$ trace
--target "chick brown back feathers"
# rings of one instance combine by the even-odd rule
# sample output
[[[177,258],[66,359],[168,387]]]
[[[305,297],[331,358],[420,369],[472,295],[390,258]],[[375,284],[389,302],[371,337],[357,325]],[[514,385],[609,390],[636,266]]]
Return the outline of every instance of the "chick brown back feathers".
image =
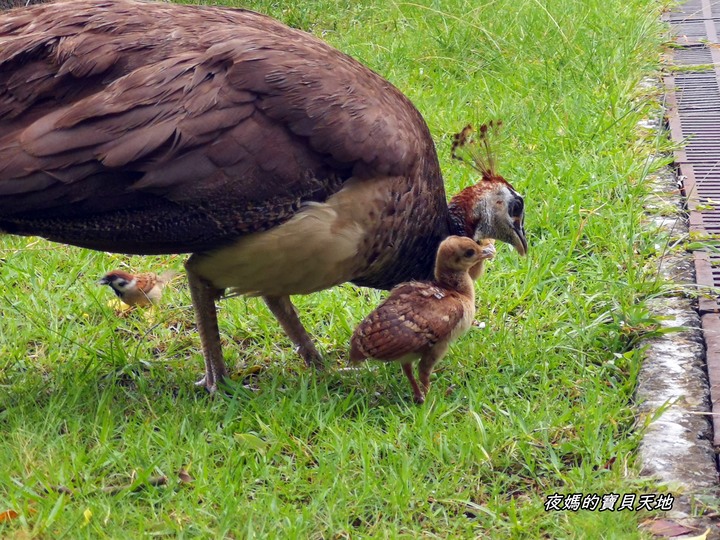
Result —
[[[388,298],[360,323],[352,336],[350,356],[351,362],[356,363],[368,358],[389,361],[398,360],[410,355],[420,356],[425,350],[444,340],[451,339],[466,311],[465,302],[459,293],[431,283],[423,282],[407,282],[396,287]]]
[[[468,237],[450,236],[440,244],[436,255],[435,280],[428,282],[414,281],[403,283],[394,288],[387,299],[364,319],[356,329],[351,339],[350,361],[354,363],[370,358],[387,361],[400,360],[404,362],[419,357],[435,348],[444,349],[447,344],[469,328],[475,313],[473,277],[481,262],[495,255],[493,243],[484,242],[480,245]],[[437,349],[438,356],[442,356],[443,351]]]

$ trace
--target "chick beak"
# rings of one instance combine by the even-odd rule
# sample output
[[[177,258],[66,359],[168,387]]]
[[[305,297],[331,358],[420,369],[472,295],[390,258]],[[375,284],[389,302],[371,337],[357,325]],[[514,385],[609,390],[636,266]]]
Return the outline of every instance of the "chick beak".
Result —
[[[512,245],[521,256],[526,255],[528,247],[523,224],[523,220],[521,218],[517,218],[513,220],[513,231],[515,234],[515,240]]]

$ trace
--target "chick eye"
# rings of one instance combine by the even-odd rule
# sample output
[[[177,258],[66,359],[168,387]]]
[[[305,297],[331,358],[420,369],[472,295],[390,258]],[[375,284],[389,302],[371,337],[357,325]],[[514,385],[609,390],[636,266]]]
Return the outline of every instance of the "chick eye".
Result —
[[[474,256],[475,254],[475,250],[471,249],[468,249],[464,254],[464,255],[466,258],[470,258]]]

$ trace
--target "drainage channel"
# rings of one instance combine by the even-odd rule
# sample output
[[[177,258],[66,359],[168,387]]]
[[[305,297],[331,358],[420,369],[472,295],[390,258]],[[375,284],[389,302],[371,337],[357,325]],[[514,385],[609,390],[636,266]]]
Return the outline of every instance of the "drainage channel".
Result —
[[[689,0],[667,15],[677,46],[672,52],[672,61],[677,70],[665,79],[671,135],[674,141],[684,143],[684,148],[675,152],[675,161],[683,178],[683,190],[688,203],[690,232],[702,238],[720,239],[720,48],[718,36],[720,29],[720,0]],[[714,447],[720,449],[720,303],[716,294],[701,294],[699,308],[707,349],[707,367],[713,415]],[[720,287],[720,242],[718,247],[695,251],[693,255],[697,282],[702,293]]]

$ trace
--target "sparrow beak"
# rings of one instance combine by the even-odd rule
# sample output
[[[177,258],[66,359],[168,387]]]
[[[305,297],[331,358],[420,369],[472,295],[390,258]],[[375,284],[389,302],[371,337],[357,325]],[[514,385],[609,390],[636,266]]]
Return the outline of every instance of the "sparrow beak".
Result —
[[[107,277],[104,277],[98,281],[97,284],[100,285],[108,285],[109,283],[109,279],[108,281]]]
[[[528,247],[524,229],[523,222],[522,218],[517,218],[513,220],[513,224],[512,228],[515,235],[515,239],[512,244],[518,253],[522,256],[526,255]]]

